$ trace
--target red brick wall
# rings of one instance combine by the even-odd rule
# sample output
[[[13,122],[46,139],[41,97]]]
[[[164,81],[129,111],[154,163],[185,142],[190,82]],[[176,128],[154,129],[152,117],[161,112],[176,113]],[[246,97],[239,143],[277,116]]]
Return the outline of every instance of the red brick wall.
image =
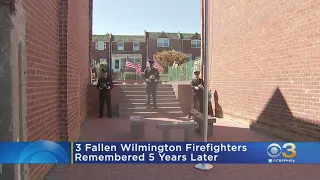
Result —
[[[68,63],[67,79],[68,81],[67,85],[68,101],[67,105],[68,109],[68,141],[76,141],[80,133],[80,125],[87,115],[86,111],[87,109],[86,102],[87,104],[87,87],[89,75],[88,76],[89,56],[89,47],[88,49],[89,41],[89,0],[69,0],[68,3],[68,55],[67,63]]]
[[[35,0],[24,0],[24,7],[26,14],[26,50],[27,60],[26,64],[27,68],[26,74],[27,78],[27,117],[28,141],[34,141],[42,139],[55,141],[76,140],[79,135],[80,125],[86,116],[87,93],[89,58],[89,37],[91,36],[89,30],[89,2],[86,0],[46,0],[39,1]],[[29,165],[29,180],[35,180],[42,179],[48,171],[51,165]]]
[[[24,0],[24,7],[26,14],[26,48],[27,60],[26,65],[27,69],[26,73],[27,93],[27,117],[28,141],[33,141],[43,139],[55,141],[59,141],[59,120],[57,103],[58,97],[58,64],[58,47],[59,25],[58,16],[59,4],[58,0],[48,0],[44,1],[28,0]],[[41,179],[45,174],[49,170],[50,166],[42,165],[29,165],[29,176],[31,180]],[[44,17],[43,12],[47,12]]]
[[[181,49],[183,49],[183,53],[187,53],[192,54],[192,59],[196,59],[194,58],[202,56],[201,55],[201,48],[192,48],[191,44],[191,40],[185,39],[186,40],[182,40],[182,44],[183,48]]]
[[[320,139],[320,60],[320,35],[319,30],[320,18],[319,13],[320,5],[319,1],[312,0],[300,1],[284,1],[280,2],[276,0],[266,1],[243,1],[222,0],[218,1],[210,1],[209,45],[210,53],[210,88],[217,91],[222,110],[225,115],[231,115],[232,118],[255,122],[252,126],[286,138],[299,140],[308,139]]]
[[[93,42],[92,45],[92,59],[96,60],[99,64],[101,58],[102,59],[107,59],[108,61],[109,57],[109,42],[106,42],[106,49],[104,50],[96,50],[95,47],[95,42]]]
[[[151,59],[153,56],[154,55],[158,52],[160,52],[166,50],[170,50],[175,49],[173,50],[180,51],[181,49],[181,43],[179,39],[170,39],[169,46],[168,48],[157,47],[157,39],[148,38],[149,42],[149,55]]]

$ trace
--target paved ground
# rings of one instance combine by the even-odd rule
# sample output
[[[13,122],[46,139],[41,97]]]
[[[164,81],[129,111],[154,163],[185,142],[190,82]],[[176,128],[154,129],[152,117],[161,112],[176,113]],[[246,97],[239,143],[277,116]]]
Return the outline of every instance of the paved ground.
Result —
[[[55,165],[44,180],[288,180],[320,180],[320,165],[215,165],[213,170],[205,172],[196,170],[193,165],[162,165],[158,164],[152,165],[140,165],[125,164],[121,165]],[[102,119],[90,118],[84,122],[80,141],[132,141],[129,136],[129,122],[125,119]],[[214,137],[209,138],[209,141],[275,141],[278,140],[248,129],[246,126],[231,121],[223,120],[218,120],[214,130]],[[162,136],[160,131],[156,129],[155,124],[160,121],[170,120],[172,119],[148,119],[146,126],[146,138],[142,141],[161,141]],[[172,134],[173,140],[179,141],[183,140],[183,133],[175,130]],[[195,140],[200,141],[201,137],[194,133]]]

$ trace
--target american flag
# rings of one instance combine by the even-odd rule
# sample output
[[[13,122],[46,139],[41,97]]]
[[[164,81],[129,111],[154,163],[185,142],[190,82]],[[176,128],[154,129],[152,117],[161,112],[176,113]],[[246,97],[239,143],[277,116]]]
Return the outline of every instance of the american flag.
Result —
[[[137,61],[136,63],[136,67],[135,65],[136,69],[135,67],[137,73],[140,75],[143,73],[141,72],[142,68],[141,65],[139,61]]]
[[[164,69],[158,62],[154,61],[154,63],[153,67],[159,71],[159,72],[163,72],[164,70]],[[149,66],[149,62],[147,62],[147,66]],[[149,61],[149,60],[148,59],[148,61]]]
[[[134,68],[135,70],[136,67],[130,60],[127,56],[126,61],[126,65],[125,66],[129,68]]]

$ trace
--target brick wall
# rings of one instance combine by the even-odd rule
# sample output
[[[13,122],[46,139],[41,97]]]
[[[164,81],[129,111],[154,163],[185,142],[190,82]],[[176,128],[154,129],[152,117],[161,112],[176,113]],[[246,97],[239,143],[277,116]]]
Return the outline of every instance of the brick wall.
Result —
[[[150,38],[148,39],[149,43],[148,46],[149,54],[150,58],[158,52],[160,52],[166,50],[173,50],[173,49],[177,51],[181,51],[181,41],[178,39],[169,39],[169,47],[157,47],[157,39]]]
[[[187,53],[192,54],[192,59],[196,59],[194,58],[202,56],[201,55],[201,48],[192,48],[191,41],[190,39],[186,39],[181,41],[182,43],[183,48],[182,46],[183,53]]]
[[[95,49],[95,42],[90,43],[92,44],[92,49],[91,47],[92,53],[92,59],[96,60],[98,64],[99,62],[100,64],[100,59],[107,59],[108,61],[109,57],[109,44],[111,43],[107,42],[106,41],[106,46],[105,50],[99,50]]]
[[[297,1],[243,1],[222,0],[218,1],[209,1],[210,5],[209,16],[209,30],[210,67],[210,88],[217,91],[221,107],[224,114],[237,119],[253,122],[252,126],[284,138],[299,140],[320,139],[320,57],[320,34],[319,30],[320,20],[320,2],[315,0]]]
[[[27,60],[26,65],[27,69],[26,73],[27,89],[27,115],[28,141],[33,141],[43,139],[55,141],[59,141],[59,115],[57,103],[58,97],[58,74],[59,70],[58,63],[58,48],[59,26],[58,16],[59,4],[58,0],[52,1],[48,0],[46,1],[24,0],[24,8],[26,12],[26,50]],[[39,179],[45,175],[45,172],[49,170],[50,166],[44,165],[29,165],[29,171],[30,179]],[[47,13],[44,17],[43,12]]]
[[[27,70],[26,74],[27,78],[27,115],[28,141],[34,141],[42,139],[57,141],[76,141],[79,135],[80,125],[86,116],[87,92],[89,59],[89,39],[90,35],[89,26],[89,2],[86,0],[47,0],[40,1],[34,0],[24,0],[24,8],[26,12],[26,40]],[[42,179],[48,171],[51,165],[31,165],[29,168],[29,176],[30,180],[35,180]]]
[[[86,113],[87,107],[86,108],[87,98],[86,100],[87,92],[87,87],[89,75],[88,76],[89,58],[89,50],[88,45],[90,44],[88,35],[90,31],[89,28],[89,0],[68,0],[68,37],[67,35],[68,43],[68,57],[67,61],[68,65],[67,78],[67,96],[68,101],[67,105],[68,109],[68,141],[76,141],[80,133],[80,125],[87,115]]]

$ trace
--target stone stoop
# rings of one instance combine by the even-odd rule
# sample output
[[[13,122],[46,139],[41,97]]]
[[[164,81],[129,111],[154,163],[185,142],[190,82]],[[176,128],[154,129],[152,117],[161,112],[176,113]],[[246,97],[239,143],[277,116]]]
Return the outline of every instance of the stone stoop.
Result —
[[[157,92],[157,104],[158,108],[156,109],[152,107],[152,95],[151,98],[151,108],[146,108],[146,86],[143,84],[133,85],[135,84],[128,84],[124,85],[120,85],[121,90],[121,94],[118,99],[119,107],[119,116],[120,118],[132,116],[142,116],[146,118],[163,117],[179,117],[184,116],[177,98],[171,84],[159,84]]]

